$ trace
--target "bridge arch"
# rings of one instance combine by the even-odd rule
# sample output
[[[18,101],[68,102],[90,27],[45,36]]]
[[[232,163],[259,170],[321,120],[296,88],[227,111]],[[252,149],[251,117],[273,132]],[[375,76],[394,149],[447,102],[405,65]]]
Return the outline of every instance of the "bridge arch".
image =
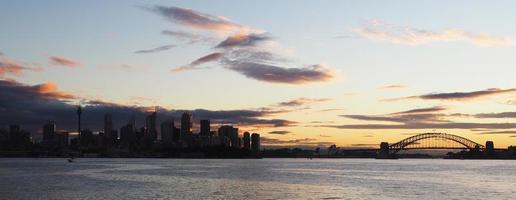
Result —
[[[407,146],[419,143],[420,141],[427,140],[441,140],[450,141],[460,145],[462,149],[470,149],[470,150],[478,148],[480,149],[484,149],[484,146],[480,144],[466,138],[459,136],[451,134],[443,133],[421,133],[423,134],[418,134],[404,139],[396,143],[389,145],[389,151],[395,153],[401,150],[408,149],[446,149],[450,148],[442,145],[437,142],[432,146],[417,148],[407,148]]]

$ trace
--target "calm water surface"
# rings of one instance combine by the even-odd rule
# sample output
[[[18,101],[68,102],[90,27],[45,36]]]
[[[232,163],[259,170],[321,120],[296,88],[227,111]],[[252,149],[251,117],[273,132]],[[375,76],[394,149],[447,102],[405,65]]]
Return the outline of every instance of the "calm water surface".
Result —
[[[244,160],[166,159],[79,159],[70,164],[64,159],[10,159],[0,159],[0,199],[420,199],[516,199],[516,161],[486,160],[427,160],[417,159],[385,160],[363,159],[268,159]]]

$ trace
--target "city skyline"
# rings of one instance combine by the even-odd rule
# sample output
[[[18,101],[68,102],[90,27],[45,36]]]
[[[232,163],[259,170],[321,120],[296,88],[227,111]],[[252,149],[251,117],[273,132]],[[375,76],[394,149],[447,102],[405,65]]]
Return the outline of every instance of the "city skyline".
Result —
[[[13,1],[0,3],[0,23],[5,29],[0,34],[0,127],[7,129],[10,124],[18,124],[40,134],[45,123],[54,121],[58,130],[77,131],[76,106],[83,105],[82,128],[97,131],[118,130],[132,119],[138,128],[149,123],[159,124],[152,132],[160,132],[162,122],[174,117],[176,126],[183,112],[189,112],[196,132],[200,132],[201,119],[209,119],[208,124],[233,124],[239,127],[240,135],[247,131],[261,133],[262,146],[310,146],[377,147],[383,141],[393,142],[423,132],[444,132],[462,136],[479,142],[493,141],[496,147],[504,148],[516,144],[516,88],[513,75],[516,62],[511,56],[515,48],[516,28],[508,27],[514,14],[509,8],[516,6],[509,1],[498,4],[454,2],[448,3],[445,8],[420,2],[401,1],[397,3],[345,1],[318,2],[298,1],[257,3],[186,1],[159,2],[149,1],[72,2],[58,1],[25,3]],[[158,117],[146,118],[156,109]],[[491,14],[486,8],[498,11]]]

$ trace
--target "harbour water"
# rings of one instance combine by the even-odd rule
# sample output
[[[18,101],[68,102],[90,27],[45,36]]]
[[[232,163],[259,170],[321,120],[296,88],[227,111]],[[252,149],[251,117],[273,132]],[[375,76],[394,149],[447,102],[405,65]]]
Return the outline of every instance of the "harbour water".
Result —
[[[516,160],[464,160],[412,159],[386,160],[364,159],[230,159],[223,160],[211,159],[92,159],[81,158],[69,163],[63,158],[1,158],[0,163],[0,199],[420,199],[516,199]]]

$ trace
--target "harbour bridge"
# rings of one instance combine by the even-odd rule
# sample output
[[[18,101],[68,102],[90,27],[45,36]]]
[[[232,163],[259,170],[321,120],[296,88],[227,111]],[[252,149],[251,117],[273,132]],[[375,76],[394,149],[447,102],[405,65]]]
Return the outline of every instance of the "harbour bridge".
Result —
[[[402,150],[419,149],[449,149],[480,150],[484,150],[486,147],[480,144],[466,138],[459,136],[451,134],[443,133],[422,133],[404,139],[398,142],[389,145],[389,143],[383,141],[380,145],[380,154],[394,154]],[[492,148],[492,141],[489,147]]]

